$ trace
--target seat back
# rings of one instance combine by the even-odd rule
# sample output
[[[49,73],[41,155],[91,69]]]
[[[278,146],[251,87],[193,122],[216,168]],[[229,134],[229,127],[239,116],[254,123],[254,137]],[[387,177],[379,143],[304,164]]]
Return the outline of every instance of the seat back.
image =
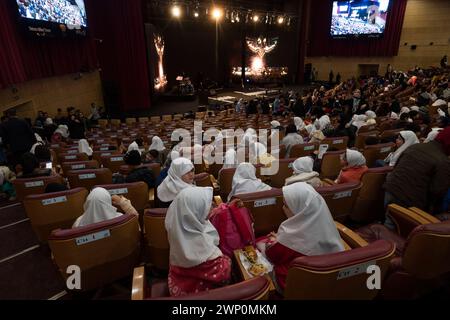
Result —
[[[166,228],[165,227],[165,217],[167,212],[167,208],[147,209],[144,214],[144,225],[146,245],[147,245],[150,263],[159,270],[168,270],[169,266],[169,255],[170,251]]]
[[[349,183],[327,186],[316,188],[316,190],[325,200],[334,220],[342,222],[351,214],[354,204],[357,198],[361,188],[361,183],[355,182],[349,182]]]
[[[156,179],[159,175],[161,170],[161,167],[159,163],[154,163],[150,164],[143,164],[138,167],[142,167],[141,166],[149,168],[153,173]],[[135,167],[133,166],[125,165],[121,165],[119,170],[120,174],[124,175],[128,175]]]
[[[293,145],[290,149],[289,157],[292,158],[297,158],[307,156],[309,156],[313,154],[316,149],[317,151],[318,145],[315,143],[305,143],[307,144],[303,144]]]
[[[375,124],[370,124],[372,125],[367,125],[361,126],[358,130],[358,134],[363,133],[372,132],[370,131],[375,131],[377,129],[377,125]]]
[[[353,221],[369,223],[377,220],[382,221],[384,220],[384,192],[382,187],[385,181],[387,174],[393,170],[393,168],[388,166],[387,167],[375,168],[371,168],[362,175],[361,180],[362,185],[350,215],[350,217]]]
[[[28,217],[30,218],[31,225],[37,236],[40,242],[46,243],[48,238],[52,230],[70,228],[78,217],[82,215],[84,211],[83,206],[88,194],[87,190],[83,188],[76,188],[65,191],[43,194],[29,195],[24,199],[23,204]]]
[[[88,155],[84,153],[62,153],[58,154],[58,159],[59,163],[67,162],[82,161],[88,161],[89,159]]]
[[[373,145],[369,146],[365,146],[363,153],[364,157],[365,157],[367,166],[370,168],[374,166],[376,161],[376,160],[380,159],[383,160],[392,152],[395,145],[394,143],[384,143],[382,144]]]
[[[54,230],[49,237],[48,242],[54,258],[60,272],[65,280],[71,274],[67,272],[69,266],[75,265],[79,267],[81,272],[81,291],[86,291],[98,288],[127,276],[133,275],[133,268],[138,262],[140,251],[140,234],[139,230],[138,217],[134,215],[123,215],[116,218],[82,227],[63,230]]]
[[[213,187],[212,181],[209,174],[205,172],[197,174],[194,177],[194,181],[197,187]]]
[[[32,178],[21,178],[13,180],[13,184],[15,189],[17,198],[19,201],[23,201],[26,196],[34,194],[40,194],[44,193],[47,185],[51,183],[56,183],[63,184],[63,178],[58,175],[50,175],[52,176],[47,176]]]
[[[99,169],[92,169],[84,170],[68,171],[67,175],[69,182],[71,188],[79,187],[83,187],[90,190],[96,185],[107,184],[112,184],[112,174],[110,170],[106,168],[101,168]]]
[[[234,174],[236,170],[236,168],[225,168],[227,169],[222,169],[220,170],[218,176],[219,174],[220,194],[222,198],[223,199],[227,199],[228,196],[231,191],[232,187],[232,182]]]
[[[378,137],[378,131],[372,131],[370,132],[364,132],[362,133],[358,132],[355,139],[355,148],[359,149],[363,149],[365,146],[365,142],[368,137]]]
[[[380,139],[392,139],[390,140],[395,141],[395,138],[399,135],[400,131],[405,130],[403,129],[394,129],[392,130],[387,130],[383,131],[380,135]]]
[[[316,256],[306,256],[295,259],[291,264],[288,273],[284,295],[285,299],[294,300],[365,300],[374,299],[378,293],[379,290],[369,289],[367,285],[369,276],[373,273],[369,267],[375,265],[380,268],[381,287],[383,287],[383,282],[389,267],[390,261],[394,254],[396,246],[392,243],[384,240],[380,240],[370,244],[367,246],[341,252]]]
[[[100,165],[102,162],[102,157],[112,156],[116,155],[118,157],[122,156],[118,151],[110,150],[106,151],[94,151],[92,155],[92,159],[97,161]]]
[[[121,195],[130,200],[130,201],[133,206],[137,211],[141,212],[148,207],[149,195],[148,185],[144,182],[140,181],[138,182],[118,184],[111,184],[97,185],[94,187],[101,187],[107,190],[112,195]]]
[[[107,156],[102,156],[101,159],[103,167],[110,169],[112,173],[117,173],[120,171],[120,167],[125,164],[124,157],[123,155],[111,155]]]
[[[63,162],[61,165],[62,170],[64,176],[69,171],[81,170],[92,169],[98,169],[99,165],[97,161],[95,160],[92,160],[88,161],[83,161],[67,162]]]
[[[320,143],[321,144],[326,144],[330,147],[328,148],[335,148],[339,150],[345,150],[347,149],[348,139],[349,139],[348,136],[344,136],[342,137],[331,137],[323,139]]]
[[[248,208],[252,214],[254,222],[254,228],[256,237],[266,235],[273,231],[276,231],[281,223],[286,220],[286,216],[283,210],[283,195],[281,189],[271,189],[273,190],[242,194],[238,194],[233,197],[241,200],[246,208]]]
[[[426,224],[416,227],[408,236],[402,260],[402,267],[415,277],[421,279],[433,279],[450,272],[450,220],[445,222]]]
[[[285,180],[293,174],[292,163],[297,159],[295,158],[290,158],[286,159],[280,159],[279,162],[279,167],[278,171],[275,175],[269,176],[270,180],[270,184],[272,187],[279,188],[283,187],[285,184]]]
[[[335,179],[339,174],[343,166],[342,167],[341,161],[340,159],[342,154],[344,154],[344,150],[340,151],[333,151],[327,152],[323,155],[321,163],[321,172],[320,174],[321,178]]]

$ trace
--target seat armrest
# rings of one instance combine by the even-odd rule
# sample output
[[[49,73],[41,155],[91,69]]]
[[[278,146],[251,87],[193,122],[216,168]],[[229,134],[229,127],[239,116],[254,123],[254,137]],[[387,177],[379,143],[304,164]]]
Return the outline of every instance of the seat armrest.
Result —
[[[219,196],[214,196],[214,200],[215,204],[219,206],[219,205],[223,203],[222,198]]]
[[[391,218],[394,223],[396,227],[397,233],[402,237],[406,239],[412,230],[416,227],[420,225],[429,224],[430,222],[429,220],[420,215],[415,212],[408,209],[400,206],[396,204],[389,204],[387,215]]]
[[[321,179],[324,184],[329,185],[331,186],[336,184],[333,180],[326,178],[325,179]]]
[[[425,219],[429,221],[429,223],[437,223],[442,222],[434,216],[429,214],[426,212],[416,207],[410,207],[409,210],[415,213]]]
[[[220,189],[220,187],[218,183],[217,182],[217,181],[211,173],[210,176],[211,183],[213,187],[214,191],[218,192]]]
[[[351,248],[355,248],[364,247],[368,245],[368,244],[369,243],[356,233],[350,229],[340,223],[335,221],[336,228],[337,228],[341,237]]]
[[[145,266],[141,266],[139,267],[134,268],[132,286],[132,295],[131,300],[142,300],[145,298],[146,286]]]

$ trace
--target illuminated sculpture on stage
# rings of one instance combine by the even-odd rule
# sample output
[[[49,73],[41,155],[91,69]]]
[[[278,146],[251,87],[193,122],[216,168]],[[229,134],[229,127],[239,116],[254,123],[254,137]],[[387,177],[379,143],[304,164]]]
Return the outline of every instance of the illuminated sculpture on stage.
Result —
[[[247,38],[246,42],[248,47],[252,52],[256,54],[252,59],[251,69],[255,75],[261,75],[265,71],[265,67],[264,56],[268,53],[272,52],[275,48],[277,44],[278,40],[277,38],[270,39],[270,41],[266,41],[268,39],[259,37],[258,39]]]
[[[167,84],[167,79],[165,73],[164,75],[163,65],[164,45],[164,41],[161,36],[157,35],[154,35],[154,42],[156,50],[158,57],[158,77],[156,77],[154,82],[155,82],[154,86],[155,90],[162,91],[165,87]]]

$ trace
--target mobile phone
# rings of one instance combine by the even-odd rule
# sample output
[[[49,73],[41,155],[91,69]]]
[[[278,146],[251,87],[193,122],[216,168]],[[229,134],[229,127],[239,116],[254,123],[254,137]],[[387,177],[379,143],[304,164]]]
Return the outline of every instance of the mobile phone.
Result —
[[[46,165],[46,169],[52,169],[52,162],[47,162]]]

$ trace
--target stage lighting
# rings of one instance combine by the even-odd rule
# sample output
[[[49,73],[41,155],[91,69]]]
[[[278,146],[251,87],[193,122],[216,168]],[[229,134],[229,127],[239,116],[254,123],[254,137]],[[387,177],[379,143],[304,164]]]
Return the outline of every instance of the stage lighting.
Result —
[[[171,9],[172,16],[176,18],[179,18],[181,15],[181,8],[177,5],[173,5]]]
[[[197,18],[199,17],[199,13],[198,12],[194,12],[194,17]]]
[[[278,24],[283,24],[284,22],[284,17],[280,16],[280,18],[279,16],[277,20]]]
[[[212,17],[216,20],[220,20],[222,18],[223,14],[223,10],[219,8],[213,8],[212,13]]]
[[[259,21],[259,16],[258,15],[254,15],[252,19],[255,23]]]

